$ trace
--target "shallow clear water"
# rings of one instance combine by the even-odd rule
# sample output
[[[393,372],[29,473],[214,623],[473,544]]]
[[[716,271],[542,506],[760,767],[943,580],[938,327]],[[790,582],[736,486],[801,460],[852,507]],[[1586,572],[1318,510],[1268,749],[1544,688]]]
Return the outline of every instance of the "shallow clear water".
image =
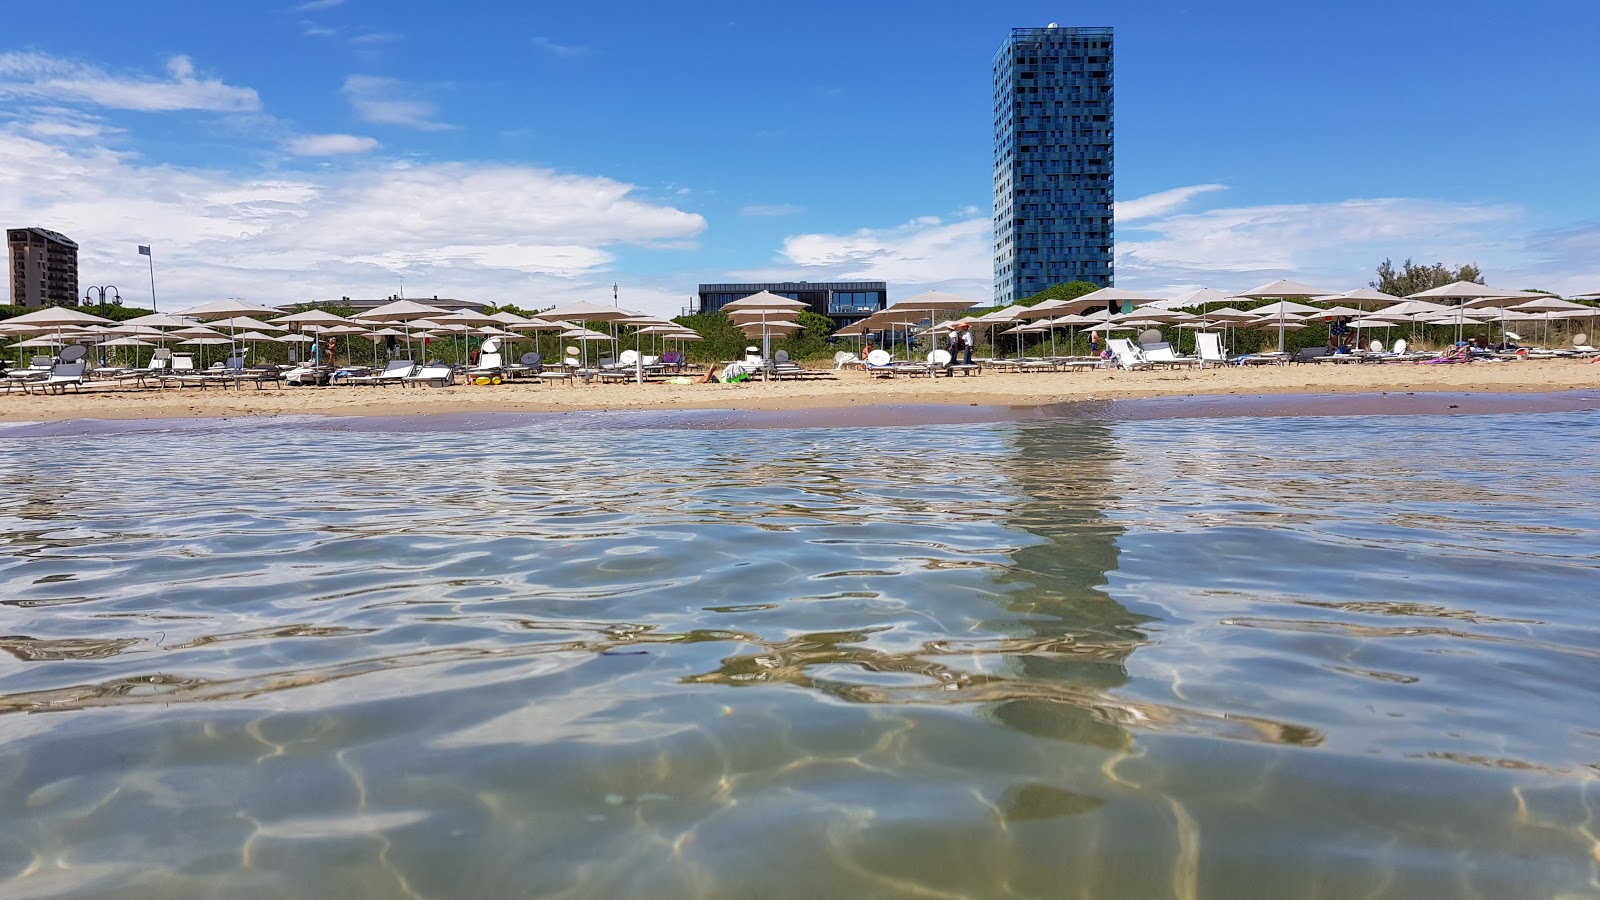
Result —
[[[604,429],[561,422],[465,430],[389,430],[386,424],[230,422],[0,441],[0,896],[524,896],[1536,897],[1600,895],[1600,612],[1599,413],[1528,415],[1002,423],[854,429]]]

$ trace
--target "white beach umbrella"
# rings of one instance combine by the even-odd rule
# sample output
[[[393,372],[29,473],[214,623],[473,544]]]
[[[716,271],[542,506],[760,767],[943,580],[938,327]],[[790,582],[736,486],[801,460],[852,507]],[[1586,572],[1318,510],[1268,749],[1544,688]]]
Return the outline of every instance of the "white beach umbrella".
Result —
[[[320,309],[310,309],[294,313],[282,315],[272,318],[271,322],[282,325],[331,325],[344,324],[350,322],[348,318]]]
[[[1341,293],[1313,298],[1318,302],[1333,302],[1358,307],[1374,306],[1378,307],[1401,302],[1403,298],[1382,292],[1372,288],[1360,288]]]
[[[810,308],[806,303],[766,291],[762,291],[723,305],[720,310],[734,320],[737,326],[740,322],[739,315],[753,311],[765,320],[781,321],[785,313],[791,316]],[[772,329],[766,329],[761,332],[762,344],[762,358],[770,360],[772,355],[770,349],[770,337]],[[756,337],[741,325],[741,329],[747,337]]]
[[[149,327],[159,329],[172,329],[192,326],[198,323],[197,319],[157,313],[152,313],[125,320],[126,324]]]
[[[1102,307],[1115,315],[1130,305],[1135,306],[1167,302],[1167,298],[1156,295],[1132,291],[1114,287],[1106,287],[1082,296],[1073,301],[1076,304],[1085,304],[1062,312],[1080,312]]]
[[[1304,310],[1297,310],[1292,307],[1304,305],[1288,303],[1295,298],[1306,299],[1336,293],[1293,281],[1281,280],[1261,285],[1234,296],[1249,299],[1277,299],[1280,303],[1276,305],[1280,321],[1287,321],[1282,318],[1284,313]],[[1284,349],[1284,330],[1280,327],[1278,350],[1281,354]]]
[[[181,311],[173,315],[204,320],[223,319],[238,316],[274,316],[283,313],[280,309],[234,298],[229,298],[204,304]]]

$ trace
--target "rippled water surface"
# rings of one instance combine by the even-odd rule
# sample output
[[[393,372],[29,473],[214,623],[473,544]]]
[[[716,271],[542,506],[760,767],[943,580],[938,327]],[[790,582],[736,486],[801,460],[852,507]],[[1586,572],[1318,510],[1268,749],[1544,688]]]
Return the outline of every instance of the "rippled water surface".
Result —
[[[850,429],[606,429],[551,420],[508,427],[431,430],[244,421],[100,434],[0,439],[0,896],[1138,897],[1539,897],[1600,895],[1600,612],[1600,413],[1568,414],[1003,423]]]

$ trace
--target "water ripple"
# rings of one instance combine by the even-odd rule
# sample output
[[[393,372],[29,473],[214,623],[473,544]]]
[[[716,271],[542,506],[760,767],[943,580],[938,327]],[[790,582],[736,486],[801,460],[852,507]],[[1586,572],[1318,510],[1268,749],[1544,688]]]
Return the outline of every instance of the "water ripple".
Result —
[[[1595,413],[1476,417],[1478,431],[1516,439],[1438,442],[1454,418],[1040,421],[883,429],[862,427],[812,430],[564,427],[541,423],[396,431],[259,422],[49,438],[49,469],[34,465],[44,440],[1,435],[0,633],[0,895],[682,896],[786,894],[917,896],[1550,896],[1600,893],[1600,721],[1585,701],[1600,684],[1600,616],[1591,607],[1600,519]]]

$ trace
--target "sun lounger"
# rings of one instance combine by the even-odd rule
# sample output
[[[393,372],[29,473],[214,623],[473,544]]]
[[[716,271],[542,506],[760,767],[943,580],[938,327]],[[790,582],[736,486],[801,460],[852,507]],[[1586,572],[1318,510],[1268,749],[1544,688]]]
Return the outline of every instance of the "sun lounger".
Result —
[[[1125,370],[1146,369],[1153,369],[1155,364],[1144,357],[1143,353],[1127,339],[1107,339],[1107,346],[1113,352],[1117,366]]]
[[[58,362],[53,365],[49,373],[42,379],[23,381],[22,385],[26,393],[32,393],[34,388],[38,388],[44,393],[64,393],[67,387],[71,387],[80,392],[87,364],[80,360],[73,362]]]
[[[1158,365],[1163,365],[1170,368],[1193,367],[1203,368],[1205,361],[1195,356],[1179,356],[1169,342],[1157,342],[1140,346],[1145,359]]]
[[[413,361],[406,359],[390,360],[382,371],[365,375],[351,376],[345,379],[345,383],[353,385],[376,384],[401,384],[406,377],[411,375],[416,367]]]
[[[1222,336],[1215,332],[1197,332],[1195,336],[1197,356],[1205,363],[1224,364],[1230,361],[1225,349],[1221,344]]]
[[[412,384],[425,386],[446,387],[455,384],[455,369],[448,365],[435,362],[420,367],[413,373],[402,376],[401,382],[408,385]]]

